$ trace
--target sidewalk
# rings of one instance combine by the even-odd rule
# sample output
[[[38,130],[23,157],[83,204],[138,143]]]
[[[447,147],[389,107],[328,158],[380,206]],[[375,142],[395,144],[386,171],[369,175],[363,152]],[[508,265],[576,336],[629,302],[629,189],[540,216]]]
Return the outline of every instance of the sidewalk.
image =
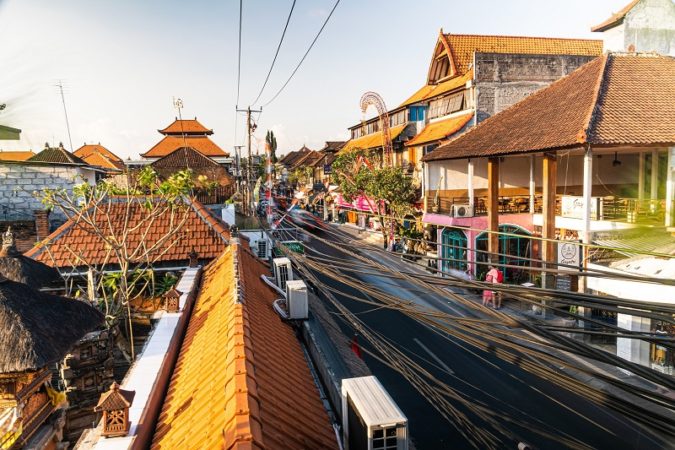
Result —
[[[365,245],[359,252],[390,267],[398,270],[426,275],[431,275],[424,268],[415,263],[381,251],[383,244],[382,233],[364,229],[352,224],[331,224],[350,236],[357,242]],[[584,358],[568,352],[546,348],[547,352],[576,365],[580,365],[627,384],[657,392],[675,399],[675,392],[611,365]],[[640,399],[595,377],[574,369],[556,367],[554,368],[586,384],[648,409],[660,411],[664,415],[670,415],[675,421],[675,412],[671,410]],[[544,318],[533,313],[529,310],[523,310],[520,301],[505,301],[500,312],[523,321],[542,321],[549,325],[564,326],[569,322],[562,317],[548,316]],[[474,293],[468,290],[448,287],[447,290],[459,294],[477,304],[482,303],[482,296],[478,293]],[[546,340],[524,329],[523,333],[540,340],[545,345]]]

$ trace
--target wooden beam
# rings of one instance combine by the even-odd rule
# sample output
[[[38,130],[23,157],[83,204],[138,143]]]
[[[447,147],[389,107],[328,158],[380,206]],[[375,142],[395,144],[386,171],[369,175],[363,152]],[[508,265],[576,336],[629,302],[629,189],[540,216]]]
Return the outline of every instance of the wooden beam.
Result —
[[[557,159],[555,154],[545,154],[543,158],[543,216],[542,237],[545,239],[555,239],[556,192],[557,180]],[[549,241],[544,241],[542,247],[542,260],[545,262],[556,262],[556,246],[555,242]],[[542,283],[542,287],[554,287],[547,284]],[[546,265],[546,267],[555,268],[555,265]],[[547,278],[544,273],[541,280],[545,280]]]
[[[499,252],[499,236],[497,233],[499,229],[499,167],[500,165],[499,158],[489,158],[487,171],[488,183],[488,190],[487,209],[489,233],[488,242],[488,251],[492,254]]]

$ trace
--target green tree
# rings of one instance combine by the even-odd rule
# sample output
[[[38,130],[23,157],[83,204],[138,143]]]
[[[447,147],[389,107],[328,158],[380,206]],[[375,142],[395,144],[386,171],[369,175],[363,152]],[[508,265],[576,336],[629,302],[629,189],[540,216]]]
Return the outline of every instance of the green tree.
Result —
[[[379,157],[376,153],[362,150],[357,150],[343,154],[338,155],[332,166],[336,181],[341,190],[343,197],[349,202],[361,195],[370,199],[370,207],[381,222],[383,234],[386,238],[388,228],[392,229],[398,222],[397,218],[402,218],[413,210],[412,204],[416,196],[416,190],[412,178],[406,175],[402,167],[381,167]],[[364,163],[367,159],[369,164]]]

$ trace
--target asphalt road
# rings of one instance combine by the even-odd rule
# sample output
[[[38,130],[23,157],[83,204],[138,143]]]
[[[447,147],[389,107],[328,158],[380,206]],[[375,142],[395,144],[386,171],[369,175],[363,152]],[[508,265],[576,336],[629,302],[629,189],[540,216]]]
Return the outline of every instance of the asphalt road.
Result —
[[[501,360],[494,355],[434,331],[397,311],[381,309],[338,295],[339,300],[370,327],[390,340],[400,349],[440,380],[476,401],[485,402],[494,411],[515,419],[517,424],[504,419],[500,423],[513,434],[512,438],[503,438],[502,448],[516,448],[520,440],[542,449],[567,448],[554,438],[545,437],[533,430],[538,428],[557,436],[567,435],[576,438],[591,448],[632,449],[671,448],[675,444],[645,429],[605,406],[594,403],[527,372],[515,365]],[[417,449],[453,449],[474,448],[471,444],[473,429],[467,431],[468,437],[464,435],[432,406],[431,401],[421,394],[398,372],[364,353],[364,360],[409,419],[410,434]],[[392,295],[453,313],[468,313],[460,306],[440,297],[421,292],[419,288],[404,280],[398,280],[367,274],[352,274],[365,284],[374,285]],[[306,243],[308,254],[312,255],[312,249],[349,261],[355,260],[351,254],[339,251],[326,244],[313,239]],[[321,282],[354,296],[367,300],[367,294],[323,275],[316,273]],[[473,427],[491,429],[491,425],[487,424],[469,409],[458,402],[452,404],[468,416]],[[345,333],[350,337],[354,332],[348,325],[340,321]],[[325,238],[340,241],[328,234],[322,234]],[[369,348],[367,343],[360,342],[365,348]]]

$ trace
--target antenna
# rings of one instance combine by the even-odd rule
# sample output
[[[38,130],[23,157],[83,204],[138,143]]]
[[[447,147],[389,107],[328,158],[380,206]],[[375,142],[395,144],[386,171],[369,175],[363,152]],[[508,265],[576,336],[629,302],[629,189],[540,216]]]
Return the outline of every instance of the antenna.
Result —
[[[183,107],[183,102],[181,98],[173,97],[173,106],[177,109],[178,115],[181,131],[183,142],[183,148],[187,149],[186,137],[184,132],[182,116],[181,111]],[[186,169],[189,169],[189,165],[187,157],[187,153],[185,156],[185,163]]]
[[[68,137],[69,138],[70,150],[71,154],[73,152],[73,148],[71,134],[68,117],[63,87],[61,80],[60,79],[57,85],[55,86],[59,88],[59,89],[62,101],[62,102],[67,129]]]

